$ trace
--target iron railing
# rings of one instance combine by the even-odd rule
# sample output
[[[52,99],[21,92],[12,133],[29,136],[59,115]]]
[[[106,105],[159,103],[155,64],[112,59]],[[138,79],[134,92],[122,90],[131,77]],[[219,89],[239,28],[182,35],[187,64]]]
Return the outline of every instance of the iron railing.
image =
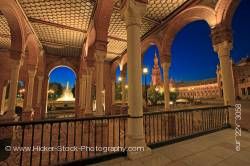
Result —
[[[11,146],[11,149],[4,150],[5,153],[10,150],[9,154],[2,156],[8,156],[4,160],[0,158],[0,165],[18,165],[22,166],[35,165],[49,165],[80,164],[86,164],[100,161],[117,156],[126,155],[126,135],[128,115],[114,115],[112,116],[107,116],[65,119],[50,119],[38,121],[24,122],[12,122],[0,124],[0,140],[7,140],[5,147]],[[159,146],[172,143],[199,135],[229,127],[229,118],[228,107],[215,107],[195,109],[189,109],[164,112],[153,112],[143,113],[145,137],[147,145],[153,148]],[[107,149],[107,147],[119,147],[119,151],[113,149]]]
[[[167,144],[199,135],[208,133],[214,131],[229,127],[229,107],[225,106],[221,106],[223,107],[218,107],[200,108],[180,110],[163,112],[153,112],[144,114],[144,127],[146,143],[151,147],[160,146],[164,144]]]
[[[122,155],[126,152],[120,150],[126,146],[125,138],[127,118],[127,115],[116,115],[114,116],[93,117],[70,119],[60,119],[24,122],[15,122],[0,124],[0,134],[1,132],[0,140],[10,139],[11,144],[7,145],[7,149],[3,149],[6,153],[10,150],[11,151],[7,159],[3,161],[0,161],[0,165],[18,165],[22,166],[35,165],[55,165],[80,160],[84,162],[85,158],[87,163],[89,158],[90,159],[103,156],[118,154]],[[104,148],[102,147],[120,147],[119,152],[117,150]]]

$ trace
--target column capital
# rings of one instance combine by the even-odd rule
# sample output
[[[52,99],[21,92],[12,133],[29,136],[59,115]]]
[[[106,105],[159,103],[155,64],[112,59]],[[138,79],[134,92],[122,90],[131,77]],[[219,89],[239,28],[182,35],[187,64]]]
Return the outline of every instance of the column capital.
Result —
[[[40,54],[41,58],[44,54],[44,50],[42,49],[41,48],[39,56]]]
[[[100,40],[96,40],[95,43],[94,48],[95,46],[95,50],[104,51],[102,52],[107,52],[107,46],[108,42],[106,41]]]
[[[44,78],[44,76],[42,75],[38,75],[37,77],[39,81],[42,81]]]
[[[215,45],[214,46],[214,51],[217,52],[219,57],[221,58],[225,57],[229,57],[230,56],[230,52],[232,48],[232,43],[228,41],[224,41]]]
[[[93,73],[95,69],[94,67],[88,67],[87,70],[87,75],[89,75]]]
[[[34,78],[36,73],[36,70],[28,70],[28,76]]]
[[[171,65],[171,63],[169,62],[164,62],[162,63],[161,64],[162,68],[164,69],[165,68],[169,69]]]
[[[19,60],[24,58],[22,57],[25,57],[25,53],[24,52],[19,50],[9,49],[10,55],[11,58],[15,60]]]
[[[211,34],[213,46],[217,46],[216,45],[224,42],[225,41],[230,42],[228,43],[232,43],[232,32],[230,28],[223,26],[220,25],[216,26],[216,27],[212,29]]]
[[[32,70],[36,71],[37,69],[37,65],[29,64],[27,64],[27,67],[28,71],[34,71]]]
[[[104,62],[104,61],[106,57],[107,52],[102,50],[95,50],[95,57],[97,62]]]
[[[160,56],[160,62],[162,66],[164,63],[168,63],[171,64],[171,55],[165,54],[164,54]]]
[[[140,26],[141,22],[141,19],[145,13],[146,12],[146,8],[147,0],[123,0],[121,4],[121,14],[126,23],[127,26],[133,25],[137,25]]]

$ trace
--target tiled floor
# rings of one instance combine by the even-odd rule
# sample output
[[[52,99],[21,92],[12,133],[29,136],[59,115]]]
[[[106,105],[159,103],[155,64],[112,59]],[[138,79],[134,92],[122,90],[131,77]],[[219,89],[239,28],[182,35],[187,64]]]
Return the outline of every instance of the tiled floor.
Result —
[[[167,146],[163,146],[163,147],[152,150],[152,154],[136,160],[131,161],[125,158],[120,158],[100,163],[94,165],[99,166],[136,166],[198,166],[250,166],[250,132],[242,132],[242,136],[239,138],[241,149],[239,153],[235,149],[235,139],[234,134],[235,134],[233,129],[227,129],[218,132],[199,137]]]

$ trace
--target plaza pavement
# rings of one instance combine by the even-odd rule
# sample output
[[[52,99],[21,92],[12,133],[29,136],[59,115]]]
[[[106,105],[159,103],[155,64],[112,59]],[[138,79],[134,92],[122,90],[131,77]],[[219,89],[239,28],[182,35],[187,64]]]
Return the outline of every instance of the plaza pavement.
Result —
[[[93,165],[97,166],[154,166],[216,166],[250,166],[250,133],[243,131],[240,139],[239,137],[241,150],[238,153],[235,149],[235,131],[232,129],[226,129],[221,131],[199,137],[188,140],[170,145],[161,147],[156,149],[152,149],[152,154],[132,161],[125,158],[119,158],[96,164]]]

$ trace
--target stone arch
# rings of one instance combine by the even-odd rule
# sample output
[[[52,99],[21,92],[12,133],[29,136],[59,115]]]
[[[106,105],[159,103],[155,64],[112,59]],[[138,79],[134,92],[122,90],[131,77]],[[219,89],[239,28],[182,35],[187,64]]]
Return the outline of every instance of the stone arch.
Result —
[[[79,91],[78,86],[78,74],[77,76],[78,72],[76,67],[75,69],[75,66],[70,63],[64,62],[66,63],[58,63],[51,65],[47,68],[46,72],[48,79],[47,81],[46,79],[47,85],[48,83],[47,88],[47,89],[44,93],[44,97],[43,95],[45,107],[44,109],[45,111],[43,114],[48,112],[47,107],[49,102],[48,101],[48,93],[47,91],[49,87],[49,83],[51,72],[52,72],[56,69],[61,67],[65,67],[72,71],[74,74],[76,79],[75,86],[75,102],[74,100],[75,106],[75,110],[77,110],[79,100],[78,91]]]
[[[161,55],[161,63],[165,60],[169,58],[171,55],[171,49],[173,41],[177,33],[186,25],[192,22],[200,20],[205,20],[211,28],[215,26],[217,24],[216,20],[216,16],[215,12],[212,8],[205,6],[200,6],[197,6],[189,8],[180,13],[175,17],[172,20],[165,29],[164,33],[164,37],[162,45],[162,49],[161,51],[163,55]]]
[[[151,37],[150,37],[146,39],[144,41],[143,40],[141,45],[142,53],[142,57],[144,54],[151,45],[156,45],[156,46],[160,52],[161,48],[161,40],[157,37],[153,36]]]
[[[72,69],[72,72],[73,70],[77,78],[78,74],[78,70],[77,66],[76,66],[73,64],[67,61],[62,59],[63,60],[57,61],[53,63],[48,64],[48,66],[46,68],[46,74],[44,75],[49,76],[51,72],[52,71],[59,66],[65,66],[71,69]]]
[[[38,45],[37,41],[34,35],[35,34],[29,34],[26,40],[24,46],[26,52],[27,50],[27,54],[26,56],[28,57],[24,58],[27,60],[27,64],[33,65],[37,66],[38,64],[39,59],[40,49]]]
[[[218,24],[221,24],[227,27],[231,27],[232,19],[235,12],[237,8],[240,3],[240,0],[219,0],[216,5],[215,8],[216,15],[216,19]]]
[[[77,79],[77,74],[75,70],[75,69],[72,68],[72,66],[64,65],[56,65],[58,66],[54,66],[53,69],[52,67],[48,74],[49,78],[50,76],[50,74],[56,69],[61,67],[65,67],[71,70],[74,74]]]
[[[10,47],[11,52],[10,54],[12,58],[19,59],[21,58],[21,53],[24,52],[24,41],[25,43],[24,34],[24,27],[22,24],[23,20],[22,22],[21,17],[16,10],[17,10],[17,8],[14,1],[0,1],[0,10],[3,14],[7,21],[10,29],[11,39],[11,49]]]

